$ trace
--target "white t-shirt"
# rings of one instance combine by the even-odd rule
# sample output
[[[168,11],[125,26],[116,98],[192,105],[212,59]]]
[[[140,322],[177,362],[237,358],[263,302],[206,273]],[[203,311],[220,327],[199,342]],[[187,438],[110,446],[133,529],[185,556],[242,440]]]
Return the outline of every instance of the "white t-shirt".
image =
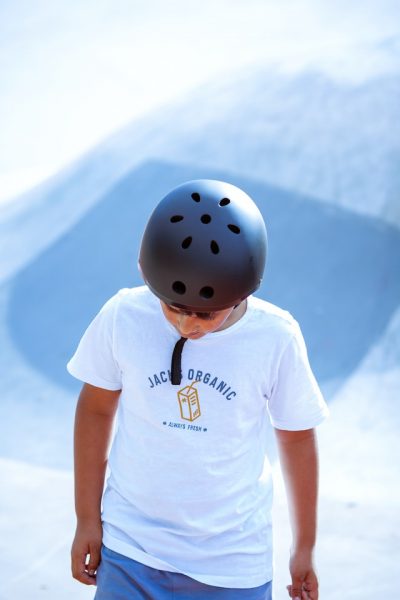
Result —
[[[270,466],[265,454],[269,419],[274,427],[289,430],[305,430],[318,425],[329,413],[310,368],[303,338],[297,323],[289,313],[255,297],[250,297],[245,315],[227,329],[185,343],[182,355],[182,383],[177,387],[170,383],[171,352],[180,336],[163,315],[159,301],[146,287],[121,290],[107,302],[89,326],[67,368],[73,376],[92,385],[110,390],[121,390],[116,431],[109,459],[109,474],[103,499],[104,544],[111,549],[153,568],[182,573],[209,585],[236,588],[256,587],[272,579],[272,535],[271,522],[272,482]]]

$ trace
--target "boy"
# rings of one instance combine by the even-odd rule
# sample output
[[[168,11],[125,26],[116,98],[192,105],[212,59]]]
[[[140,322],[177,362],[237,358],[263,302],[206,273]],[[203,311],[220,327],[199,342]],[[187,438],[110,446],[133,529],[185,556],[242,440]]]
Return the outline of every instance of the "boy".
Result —
[[[122,290],[107,302],[88,328],[67,368],[72,375],[85,382],[77,406],[75,433],[75,468],[77,528],[72,548],[72,575],[84,584],[97,584],[96,600],[156,599],[267,600],[272,597],[271,471],[265,453],[267,419],[273,423],[289,498],[293,536],[290,563],[292,581],[288,588],[290,598],[318,600],[318,584],[312,560],[316,533],[317,455],[314,427],[324,419],[328,411],[309,366],[305,345],[298,325],[289,313],[252,296],[262,280],[267,250],[266,226],[256,205],[241,189],[223,182],[197,179],[172,190],[156,207],[146,227],[140,248],[139,267],[147,286]],[[118,420],[109,458],[108,451],[115,414]],[[107,462],[111,471],[102,497]]]

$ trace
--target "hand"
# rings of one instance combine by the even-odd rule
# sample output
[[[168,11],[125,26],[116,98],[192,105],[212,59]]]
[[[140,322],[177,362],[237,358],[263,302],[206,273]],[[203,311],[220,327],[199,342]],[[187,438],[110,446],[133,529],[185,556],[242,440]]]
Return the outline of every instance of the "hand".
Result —
[[[313,563],[312,554],[309,550],[299,550],[291,553],[289,568],[292,579],[292,583],[287,588],[290,598],[297,600],[318,600],[318,579],[316,575]]]
[[[100,563],[100,558],[102,539],[102,525],[100,519],[92,521],[78,521],[77,527],[71,550],[71,564],[72,576],[83,584],[90,585],[96,585],[96,571]]]

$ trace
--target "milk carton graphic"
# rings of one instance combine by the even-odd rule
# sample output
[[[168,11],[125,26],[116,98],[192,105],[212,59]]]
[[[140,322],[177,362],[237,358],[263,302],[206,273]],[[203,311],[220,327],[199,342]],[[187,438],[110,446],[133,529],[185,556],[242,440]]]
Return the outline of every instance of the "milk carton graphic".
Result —
[[[197,418],[201,416],[200,406],[198,394],[198,390],[193,387],[199,381],[194,381],[190,386],[186,386],[178,392],[178,396],[179,404],[180,408],[181,418],[185,420],[192,421],[196,420]]]

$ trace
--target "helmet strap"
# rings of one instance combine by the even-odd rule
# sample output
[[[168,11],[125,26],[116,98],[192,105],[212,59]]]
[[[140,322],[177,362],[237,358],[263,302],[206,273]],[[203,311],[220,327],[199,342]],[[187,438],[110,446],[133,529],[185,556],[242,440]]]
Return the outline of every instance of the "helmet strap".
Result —
[[[182,379],[181,362],[181,358],[183,347],[188,338],[181,337],[175,345],[172,356],[171,367],[171,383],[174,385],[180,385]]]

